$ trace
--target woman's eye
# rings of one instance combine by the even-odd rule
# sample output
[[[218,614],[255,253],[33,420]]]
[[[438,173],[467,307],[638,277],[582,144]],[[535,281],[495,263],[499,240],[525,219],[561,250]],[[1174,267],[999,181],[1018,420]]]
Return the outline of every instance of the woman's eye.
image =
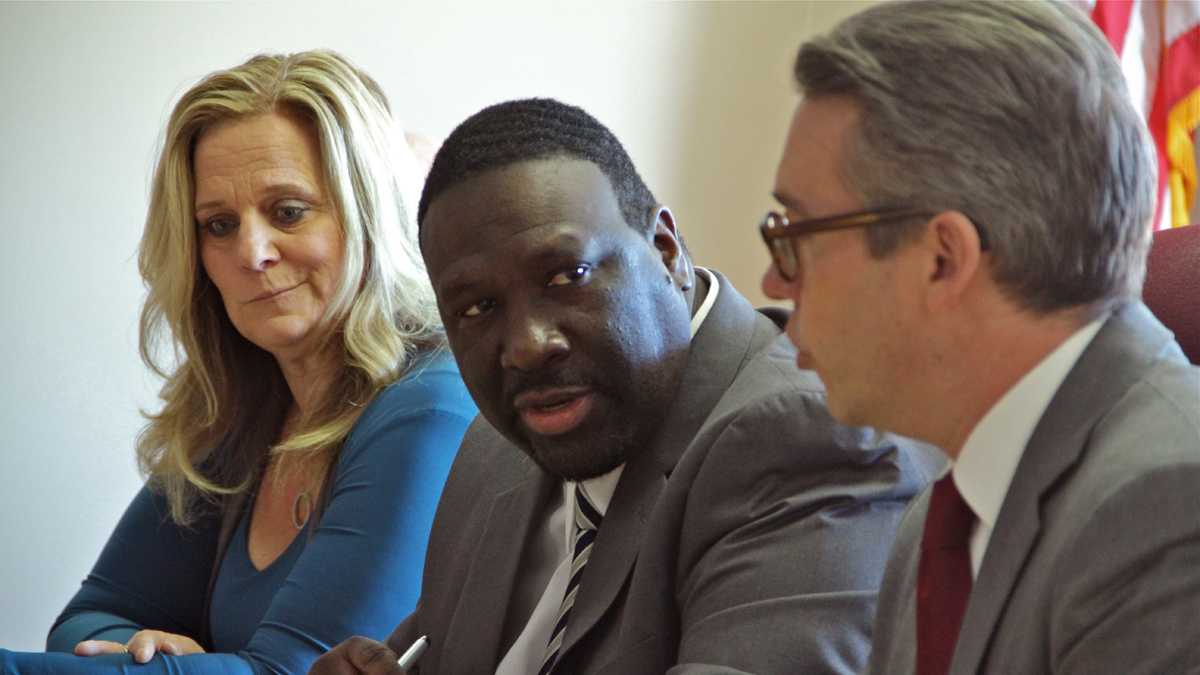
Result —
[[[304,206],[297,204],[282,204],[276,207],[275,216],[278,221],[287,224],[291,224],[299,221],[308,209]]]
[[[591,268],[587,265],[577,265],[559,272],[552,276],[546,286],[557,286],[576,285],[586,281],[590,273]]]
[[[202,227],[205,233],[215,237],[223,237],[231,233],[238,226],[233,219],[223,216],[211,218],[203,222]]]
[[[473,318],[481,316],[494,308],[496,303],[490,299],[485,299],[471,305],[465,309],[459,312],[459,315],[466,318]]]

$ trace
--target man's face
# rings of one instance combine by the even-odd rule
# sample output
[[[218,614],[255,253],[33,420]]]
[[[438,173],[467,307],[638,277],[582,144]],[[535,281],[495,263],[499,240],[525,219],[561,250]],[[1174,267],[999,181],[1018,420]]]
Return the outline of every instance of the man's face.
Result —
[[[798,349],[798,366],[815,370],[827,387],[830,413],[846,424],[880,424],[889,419],[905,378],[906,364],[901,347],[909,338],[905,335],[910,298],[896,274],[897,254],[881,261],[870,257],[863,229],[850,229],[802,235],[793,241],[799,265],[794,281],[785,281],[773,264],[763,277],[763,291],[771,298],[792,300],[795,308],[787,327],[788,336]],[[827,97],[802,102],[795,113],[777,173],[775,195],[791,222],[863,210],[863,201],[845,186],[840,169],[843,154],[858,120],[858,107],[850,98]]]
[[[424,220],[422,248],[452,349],[469,390],[487,420],[551,473],[573,481],[604,474],[647,446],[673,398],[688,354],[690,310],[681,287],[680,250],[674,232],[660,224],[654,236],[642,234],[625,224],[610,182],[595,164],[575,159],[557,158],[516,163],[472,177],[447,190],[432,203]]]

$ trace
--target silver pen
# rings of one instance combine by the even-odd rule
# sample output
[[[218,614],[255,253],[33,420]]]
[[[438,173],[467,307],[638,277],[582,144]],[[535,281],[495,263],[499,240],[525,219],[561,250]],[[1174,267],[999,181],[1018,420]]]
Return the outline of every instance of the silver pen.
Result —
[[[428,637],[423,635],[416,640],[399,658],[397,662],[399,667],[406,671],[416,664],[416,663],[429,646],[429,641]]]

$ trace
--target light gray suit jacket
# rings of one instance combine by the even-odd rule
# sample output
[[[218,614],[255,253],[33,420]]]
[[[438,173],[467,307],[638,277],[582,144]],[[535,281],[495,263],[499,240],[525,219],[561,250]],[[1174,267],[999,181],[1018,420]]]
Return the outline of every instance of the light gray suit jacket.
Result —
[[[718,671],[717,666],[761,673],[855,673],[865,664],[877,589],[899,518],[906,504],[941,469],[941,453],[871,431],[838,426],[828,415],[818,379],[796,368],[792,349],[781,335],[782,313],[760,314],[723,277],[717,302],[693,341],[680,393],[667,412],[653,446],[627,463],[597,537],[568,624],[556,673],[629,675]],[[393,648],[401,651],[420,635],[429,635],[432,645],[418,665],[421,675],[483,675],[492,673],[529,617],[511,609],[531,528],[560,484],[480,418],[469,430],[445,488],[431,534],[418,609],[388,639]]]
[[[1200,673],[1200,369],[1188,365],[1171,334],[1139,302],[1119,309],[1105,324],[1061,385],[1030,439],[1004,501],[970,597],[950,673],[999,673],[1021,675],[1077,673]],[[929,498],[926,490],[905,515],[881,590],[870,673],[896,675],[913,673],[915,659],[915,590],[920,541]]]

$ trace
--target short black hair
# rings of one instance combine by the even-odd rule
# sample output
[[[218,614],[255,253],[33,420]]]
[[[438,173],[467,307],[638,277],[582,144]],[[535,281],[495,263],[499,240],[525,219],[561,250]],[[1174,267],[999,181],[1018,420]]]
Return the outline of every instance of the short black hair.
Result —
[[[424,185],[418,208],[418,223],[422,224],[432,202],[449,188],[475,175],[523,161],[565,156],[592,162],[609,178],[626,224],[640,232],[649,233],[655,224],[649,212],[658,202],[642,180],[626,150],[610,130],[581,108],[547,98],[532,98],[501,103],[484,108],[457,126],[438,150]]]

